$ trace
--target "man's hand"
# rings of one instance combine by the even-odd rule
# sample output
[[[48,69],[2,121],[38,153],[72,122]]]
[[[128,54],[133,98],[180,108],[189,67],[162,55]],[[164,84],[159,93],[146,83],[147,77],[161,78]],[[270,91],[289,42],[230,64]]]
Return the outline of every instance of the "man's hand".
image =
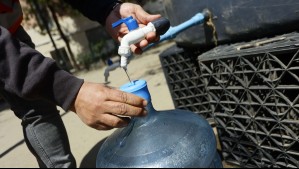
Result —
[[[127,126],[130,120],[129,116],[130,117],[141,116],[145,116],[147,113],[145,109],[147,102],[143,99],[136,96],[132,94],[126,93],[115,89],[109,88],[101,84],[89,83],[85,82],[81,88],[74,102],[74,104],[71,110],[77,113],[77,114],[82,121],[89,126],[98,130],[109,130],[113,128],[119,128]]]
[[[116,40],[121,41],[122,37],[124,36],[129,32],[127,27],[123,24],[120,26],[114,29],[112,28],[112,24],[117,21],[123,18],[130,17],[128,16],[133,16],[138,22],[140,27],[145,27],[148,23],[161,17],[160,15],[151,15],[144,11],[142,7],[138,5],[130,3],[124,3],[122,4],[117,6],[110,14],[107,18],[106,23],[106,29],[112,37]],[[142,52],[142,48],[146,47],[149,44],[153,42],[159,41],[159,37],[157,37],[155,33],[151,33],[147,35],[146,39],[137,44],[131,46],[132,51],[136,54],[141,54]]]

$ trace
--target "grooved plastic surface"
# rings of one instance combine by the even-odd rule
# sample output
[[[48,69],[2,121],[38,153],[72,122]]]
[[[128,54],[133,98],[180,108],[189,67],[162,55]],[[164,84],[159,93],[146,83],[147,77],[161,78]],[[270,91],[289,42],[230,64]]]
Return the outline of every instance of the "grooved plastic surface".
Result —
[[[199,56],[200,80],[205,86],[200,88],[207,92],[208,102],[210,107],[206,107],[212,115],[217,125],[218,132],[222,148],[222,153],[226,161],[244,167],[256,167],[260,168],[269,167],[282,167],[299,168],[299,57],[299,33],[292,33],[269,39],[263,39],[247,43],[241,43],[228,46],[221,46]]]
[[[183,49],[173,46],[164,52],[160,55],[160,59],[163,69],[168,85],[174,103],[176,108],[181,109],[189,110],[197,113],[201,115],[207,119],[211,119],[211,112],[209,108],[209,104],[207,99],[207,95],[205,91],[204,85],[200,81],[199,69],[197,59],[199,52],[197,51],[187,51]]]

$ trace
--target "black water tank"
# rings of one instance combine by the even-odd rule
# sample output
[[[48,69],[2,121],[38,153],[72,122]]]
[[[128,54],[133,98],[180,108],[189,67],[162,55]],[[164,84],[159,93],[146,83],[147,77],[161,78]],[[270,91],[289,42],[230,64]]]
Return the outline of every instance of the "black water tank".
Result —
[[[196,26],[180,34],[175,40],[180,47],[213,47],[217,44],[223,44],[254,40],[258,38],[269,37],[280,34],[287,33],[294,31],[299,30],[299,0],[227,0],[223,1],[215,0],[164,0],[165,9],[167,16],[170,20],[173,27],[189,19],[197,13],[207,9],[212,13],[214,28],[206,23],[204,26]]]

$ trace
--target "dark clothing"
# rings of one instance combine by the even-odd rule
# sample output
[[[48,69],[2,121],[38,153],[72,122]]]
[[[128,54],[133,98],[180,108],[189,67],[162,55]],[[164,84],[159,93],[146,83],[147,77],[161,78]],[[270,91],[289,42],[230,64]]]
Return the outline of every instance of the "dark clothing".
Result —
[[[41,68],[49,69],[51,66],[59,72],[67,73],[58,69],[53,60],[45,58],[33,49],[34,45],[29,36],[21,26],[14,35],[15,40],[9,35],[5,29],[1,28],[0,43],[3,38],[4,42],[0,44],[0,52],[7,55],[0,55],[0,74],[1,80],[0,93],[5,100],[10,104],[13,111],[22,121],[23,132],[25,141],[28,148],[35,157],[38,163],[41,168],[76,168],[76,161],[71,151],[70,145],[65,127],[56,106],[51,97],[46,98],[45,96],[49,95],[47,90],[51,91],[50,85],[42,85],[46,83],[54,84],[56,80],[61,81],[60,85],[64,86],[63,81],[64,76],[51,79],[48,75],[51,71],[42,71]],[[69,77],[66,81],[73,79],[75,85],[68,83],[70,90],[74,93],[70,97],[69,101],[64,102],[64,105],[70,105],[83,81],[68,74]],[[20,83],[9,85],[2,82],[12,83],[21,81],[26,86],[19,86]],[[35,84],[37,86],[41,85],[44,90],[39,91],[38,88],[34,88]],[[23,90],[28,91],[31,87],[30,95],[24,94]],[[45,62],[36,62],[36,60],[43,60],[44,58]],[[5,50],[11,46],[11,51]],[[50,64],[43,64],[47,61]],[[36,92],[40,92],[42,93],[33,94]],[[28,62],[27,60],[31,60],[33,62]],[[19,67],[16,65],[24,65]],[[21,57],[18,59],[15,57]],[[5,71],[7,67],[8,71]],[[31,65],[34,67],[29,67]]]
[[[43,99],[62,107],[66,111],[73,101],[80,88],[83,83],[83,81],[68,73],[58,68],[54,60],[43,56],[38,52],[24,43],[18,40],[23,38],[14,38],[4,27],[0,27],[1,32],[0,37],[0,50],[1,54],[0,59],[0,88],[1,88],[11,94],[27,100],[32,100]],[[20,104],[13,101],[8,100],[11,105]]]
[[[7,29],[0,26],[0,88],[8,93],[12,95],[29,101],[34,100],[39,100],[41,99],[62,107],[64,110],[68,110],[83,83],[83,80],[77,78],[65,71],[58,68],[54,60],[45,57],[26,44],[22,42],[24,38],[16,33],[15,36],[19,37],[13,37]],[[90,19],[103,23],[108,15],[110,11],[115,4],[116,0],[65,0],[81,12]],[[18,104],[21,104],[9,99],[8,101],[15,110],[22,109]]]
[[[0,92],[5,99],[11,104],[11,108],[18,117],[22,119],[22,123],[24,139],[28,148],[31,152],[36,158],[38,163],[41,168],[76,168],[76,161],[71,151],[69,141],[66,130],[58,110],[57,109],[55,104],[43,98],[41,99],[25,99],[7,91],[0,87]],[[16,39],[27,44],[34,49],[34,44],[31,40],[30,36],[26,33],[21,26],[14,35]]]
[[[64,0],[68,3],[76,9],[77,9],[83,14],[87,17],[92,20],[97,21],[103,25],[105,25],[105,21],[107,17],[117,1],[118,0]]]
[[[13,35],[6,28],[2,27],[0,22],[0,95],[10,104],[13,111],[22,121],[24,137],[27,145],[29,149],[36,158],[40,167],[55,168],[72,168],[76,167],[76,162],[74,157],[71,152],[70,146],[66,130],[56,105],[61,106],[64,110],[68,110],[83,83],[83,79],[79,79],[58,67],[53,59],[45,57],[34,49],[34,44],[28,35],[21,26]],[[86,16],[93,20],[97,21],[103,24],[110,11],[114,6],[116,1],[112,0],[65,0],[80,11]]]
[[[36,158],[40,168],[76,168],[76,161],[71,151],[70,145],[66,129],[59,113],[54,106],[47,107],[47,112],[37,111],[34,109],[26,113],[22,120],[23,131],[25,140],[27,146],[31,152]]]

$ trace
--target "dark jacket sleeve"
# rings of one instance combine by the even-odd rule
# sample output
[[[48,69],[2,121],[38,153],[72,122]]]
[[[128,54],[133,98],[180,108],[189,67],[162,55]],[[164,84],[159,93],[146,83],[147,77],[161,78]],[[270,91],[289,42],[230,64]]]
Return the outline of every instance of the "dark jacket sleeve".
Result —
[[[46,99],[65,109],[63,110],[68,110],[77,95],[78,92],[83,83],[83,80],[79,79],[65,71],[58,68],[54,60],[45,57],[35,50],[23,43],[13,38],[9,32],[4,28],[0,26],[0,87],[11,93],[12,93],[22,98],[30,100],[35,99]]]
[[[68,3],[74,8],[78,10],[84,15],[90,19],[94,21],[97,21],[103,25],[105,25],[106,18],[107,18],[117,1],[118,0],[64,0]]]

